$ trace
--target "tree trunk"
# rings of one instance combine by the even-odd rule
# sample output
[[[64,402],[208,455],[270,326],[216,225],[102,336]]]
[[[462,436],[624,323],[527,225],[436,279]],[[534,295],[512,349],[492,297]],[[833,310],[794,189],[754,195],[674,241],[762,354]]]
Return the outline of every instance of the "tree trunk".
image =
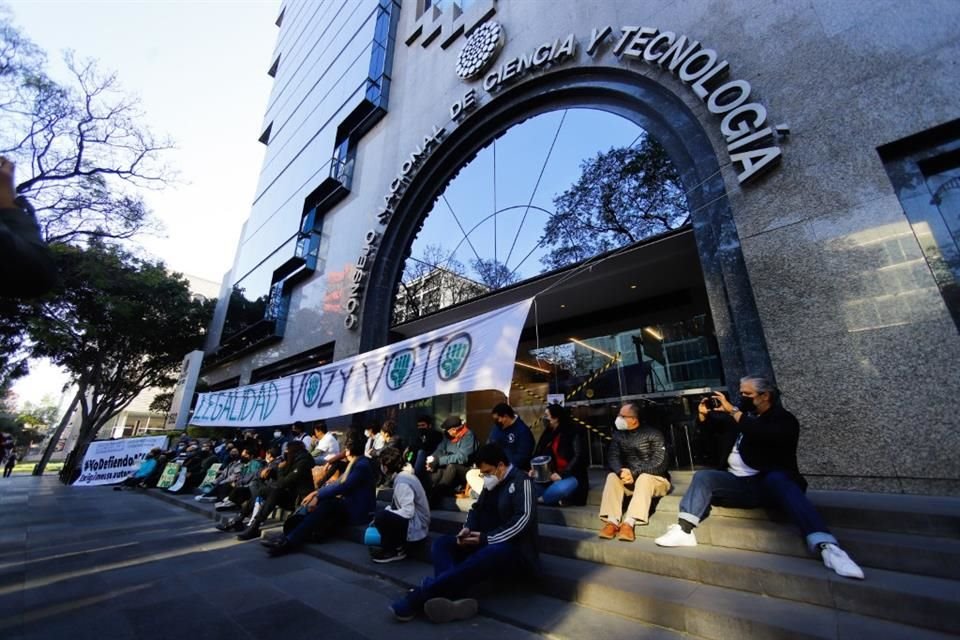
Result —
[[[33,474],[38,476],[42,475],[49,461],[64,430],[69,423],[75,409],[80,399],[81,391],[78,389],[77,393],[69,406],[60,423],[52,435],[44,452],[40,460],[34,468]]]
[[[74,470],[82,463],[85,452],[90,443],[94,440],[99,431],[109,419],[112,415],[104,418],[98,413],[93,416],[88,415],[85,420],[82,420],[78,430],[78,436],[74,447],[68,456],[60,473],[61,481],[65,484],[69,484]]]

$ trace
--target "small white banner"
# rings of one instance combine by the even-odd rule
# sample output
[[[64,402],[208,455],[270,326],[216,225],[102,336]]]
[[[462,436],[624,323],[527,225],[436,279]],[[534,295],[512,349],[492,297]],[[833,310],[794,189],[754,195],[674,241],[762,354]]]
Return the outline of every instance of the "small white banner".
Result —
[[[432,396],[482,390],[497,390],[509,394],[519,338],[533,300],[527,300],[403,341],[295,375],[224,391],[201,394],[189,424],[199,426],[267,427],[346,415]]]
[[[148,452],[155,447],[166,448],[167,436],[154,436],[116,440],[94,441],[89,445],[81,467],[81,474],[73,486],[93,486],[118,483],[137,470]]]

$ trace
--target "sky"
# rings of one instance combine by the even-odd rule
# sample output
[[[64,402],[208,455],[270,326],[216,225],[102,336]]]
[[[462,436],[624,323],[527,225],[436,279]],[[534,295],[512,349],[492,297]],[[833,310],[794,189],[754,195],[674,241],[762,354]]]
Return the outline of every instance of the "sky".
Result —
[[[163,237],[141,237],[137,241],[152,255],[165,261],[172,270],[218,282],[231,266],[242,224],[249,213],[265,148],[258,141],[272,80],[267,74],[278,31],[275,23],[281,0],[146,1],[142,0],[88,1],[80,0],[5,0],[16,26],[48,54],[50,74],[55,78],[63,78],[62,52],[71,48],[81,58],[95,58],[103,71],[115,71],[125,92],[140,99],[145,124],[158,136],[169,136],[178,147],[166,159],[180,173],[176,183],[159,192],[146,192],[144,197],[166,229]],[[48,393],[57,398],[66,379],[47,364],[35,362],[30,375],[14,387],[20,401],[38,401]]]

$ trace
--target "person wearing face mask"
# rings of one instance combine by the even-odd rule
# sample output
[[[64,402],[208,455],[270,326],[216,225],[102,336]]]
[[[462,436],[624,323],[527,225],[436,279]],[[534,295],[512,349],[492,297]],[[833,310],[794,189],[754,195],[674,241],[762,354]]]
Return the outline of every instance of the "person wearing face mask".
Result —
[[[799,421],[780,404],[780,391],[765,377],[749,376],[741,379],[739,405],[732,405],[722,393],[715,393],[712,398],[702,400],[698,407],[698,421],[725,433],[729,444],[726,470],[703,470],[695,472],[691,485],[680,502],[678,523],[671,525],[667,532],[655,540],[656,544],[666,547],[696,546],[697,542],[693,529],[707,517],[713,498],[722,498],[724,506],[751,508],[766,506],[778,507],[785,512],[801,531],[811,552],[819,552],[826,567],[845,577],[864,579],[864,573],[839,545],[805,494],[806,482],[799,471],[796,454],[799,438]]]
[[[276,506],[292,509],[313,489],[312,468],[316,465],[301,440],[292,440],[288,443],[284,459],[277,467],[278,478],[275,486],[267,490],[260,508],[252,517],[246,529],[237,536],[238,541],[249,540],[260,536],[260,527]]]
[[[488,443],[500,444],[512,465],[527,472],[530,468],[530,461],[534,447],[534,440],[531,430],[515,412],[511,406],[505,403],[499,403],[490,411],[495,425],[488,438]]]
[[[242,505],[253,497],[251,486],[258,477],[264,466],[264,461],[256,457],[256,444],[252,440],[241,452],[242,467],[238,477],[228,495],[221,501],[215,504],[215,510],[220,511],[239,509]]]
[[[534,487],[538,497],[538,502],[549,506],[561,504],[585,505],[589,489],[587,449],[585,431],[573,424],[566,409],[558,404],[549,404],[546,409],[542,421],[544,429],[534,451],[534,460],[541,456],[550,456],[550,482],[535,482]],[[535,479],[535,470],[530,470],[530,476]]]
[[[348,465],[337,481],[329,482],[322,488],[303,498],[301,504],[307,513],[298,523],[282,535],[262,541],[272,557],[282,555],[297,549],[306,542],[331,535],[339,528],[348,524],[358,525],[368,522],[376,506],[376,483],[372,460],[363,455],[363,439],[356,431],[351,431],[346,437],[345,448]]]
[[[228,451],[228,462],[222,466],[216,476],[213,484],[208,491],[195,497],[195,500],[199,502],[217,502],[223,500],[230,492],[241,474],[243,466],[240,450],[235,447],[231,447]]]
[[[389,563],[406,558],[406,544],[421,541],[427,537],[430,523],[430,510],[426,494],[420,481],[414,474],[412,465],[404,465],[403,456],[399,450],[389,446],[380,455],[379,460],[383,476],[393,476],[393,488],[391,504],[378,512],[374,519],[374,525],[380,534],[381,542],[379,548],[371,549],[371,557],[374,563]]]
[[[626,402],[621,407],[615,422],[616,429],[607,452],[607,465],[609,472],[606,478],[601,500],[600,519],[605,523],[598,534],[601,539],[611,539],[615,537],[622,541],[631,542],[635,541],[635,524],[647,525],[652,498],[665,496],[670,490],[667,453],[663,434],[658,429],[642,426],[640,420],[640,406],[635,402]],[[630,497],[627,510],[623,511],[624,496]]]
[[[462,597],[468,588],[483,580],[491,579],[514,582],[518,579],[532,577],[539,571],[537,510],[532,482],[525,472],[511,464],[504,450],[498,444],[486,444],[477,451],[475,459],[483,476],[484,489],[468,514],[465,525],[458,534],[442,536],[432,546],[434,577],[425,578],[420,585],[390,606],[395,617],[401,621],[409,621],[422,611],[432,622],[446,622],[473,616],[478,610],[477,600]]]

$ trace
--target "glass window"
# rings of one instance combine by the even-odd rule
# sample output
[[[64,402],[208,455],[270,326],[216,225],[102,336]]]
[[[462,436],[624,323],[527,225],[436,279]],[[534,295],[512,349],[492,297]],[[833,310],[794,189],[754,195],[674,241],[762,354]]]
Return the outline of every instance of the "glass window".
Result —
[[[298,239],[294,237],[284,244],[253,270],[233,285],[223,330],[221,342],[227,342],[230,338],[263,320],[278,320],[283,318],[284,312],[283,307],[282,282],[275,285],[271,282],[274,270],[294,255],[295,246]]]
[[[394,306],[394,324],[399,323],[550,272],[570,267],[596,255],[629,246],[687,224],[690,216],[679,176],[662,146],[634,122],[602,110],[577,108],[544,113],[513,126],[476,153],[458,172],[434,205],[411,248]],[[448,286],[448,293],[437,298],[426,293],[442,276]]]

